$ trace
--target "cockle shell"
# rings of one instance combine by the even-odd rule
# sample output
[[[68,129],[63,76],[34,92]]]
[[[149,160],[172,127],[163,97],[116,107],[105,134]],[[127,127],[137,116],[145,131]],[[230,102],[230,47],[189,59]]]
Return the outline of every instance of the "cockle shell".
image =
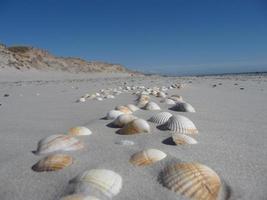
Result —
[[[132,121],[136,119],[137,119],[137,117],[133,115],[129,114],[123,114],[119,116],[111,123],[115,126],[118,127],[122,127]]]
[[[167,98],[165,99],[164,99],[159,102],[164,103],[165,103],[169,105],[175,105],[176,103],[174,100]]]
[[[149,133],[150,131],[150,127],[146,120],[140,119],[136,119],[127,124],[122,128],[119,131],[120,134],[127,135],[142,133]]]
[[[161,125],[167,122],[172,115],[171,113],[167,112],[160,112],[162,113],[158,113],[154,115],[149,119],[147,120],[153,123],[155,123],[159,125]]]
[[[69,195],[62,198],[59,200],[99,200],[99,199],[93,196],[89,196],[81,194],[72,194],[74,195]]]
[[[178,164],[171,165],[165,168],[162,173],[162,184],[167,188],[175,192],[175,193],[183,195],[191,199],[196,200],[216,200],[218,196],[221,186],[221,182],[219,176],[213,170],[206,166],[201,164],[195,163],[176,163]]]
[[[198,133],[198,131],[194,124],[191,120],[186,117],[179,115],[174,115],[169,118],[169,119],[163,126],[169,130],[183,134],[194,134]]]
[[[136,153],[131,156],[130,161],[133,165],[140,166],[144,166],[152,164],[161,160],[165,158],[167,155],[163,152],[159,150],[155,149],[146,149],[148,150],[144,150],[140,152],[138,152]]]
[[[191,104],[184,102],[179,102],[175,104],[172,108],[172,110],[184,112],[192,112],[192,113],[196,112],[194,108]]]
[[[92,133],[92,131],[86,127],[82,126],[78,126],[76,127],[70,128],[68,132],[68,135],[75,136],[80,136],[91,135]]]
[[[75,188],[74,189],[76,193],[89,194],[93,193],[96,190],[100,192],[105,196],[109,198],[111,198],[115,196],[120,192],[122,185],[122,180],[121,176],[113,171],[105,169],[94,169],[83,172],[81,175],[79,175],[69,182],[75,184]]]
[[[187,135],[178,133],[173,133],[172,138],[175,144],[179,145],[190,144],[197,144],[197,141],[193,138]]]
[[[84,146],[82,142],[77,139],[71,136],[67,135],[52,135],[42,139],[38,142],[37,149],[34,153],[39,154],[46,154],[51,153],[57,151],[72,151],[82,149]]]
[[[154,102],[149,102],[145,105],[144,109],[149,110],[161,110],[159,106],[157,106],[159,105]]]
[[[99,200],[99,199],[93,196],[89,196],[81,194],[71,194],[73,195],[69,195],[61,198],[60,200]]]
[[[131,114],[132,112],[128,107],[124,106],[116,106],[115,109],[116,110],[123,112],[125,114]]]
[[[105,118],[108,119],[116,119],[119,115],[124,114],[123,112],[116,110],[112,110],[108,112]]]
[[[125,106],[128,108],[133,112],[134,112],[140,109],[136,106],[132,104],[129,104]]]
[[[66,167],[71,165],[73,162],[73,160],[71,156],[62,154],[56,154],[54,155],[50,155],[44,158],[38,162],[34,165],[32,167],[33,170],[38,172],[49,171],[57,171],[62,169]]]

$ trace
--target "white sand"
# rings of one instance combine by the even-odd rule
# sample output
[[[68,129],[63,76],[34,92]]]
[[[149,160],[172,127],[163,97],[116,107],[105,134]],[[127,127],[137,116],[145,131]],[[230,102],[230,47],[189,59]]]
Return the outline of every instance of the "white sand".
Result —
[[[169,163],[182,161],[187,162],[199,162],[208,166],[217,172],[227,186],[227,193],[231,199],[267,199],[267,193],[267,120],[267,77],[251,76],[197,77],[176,78],[144,77],[125,78],[113,76],[109,78],[104,78],[106,75],[96,77],[87,75],[63,76],[58,74],[52,77],[49,73],[41,74],[37,73],[21,76],[16,76],[6,72],[0,75],[0,132],[0,200],[55,200],[69,193],[68,181],[86,169],[104,168],[113,170],[121,175],[123,179],[123,186],[121,192],[113,199],[122,200],[186,199],[163,187],[158,181],[158,176],[161,170]],[[86,93],[91,93],[103,88],[122,86],[125,81],[130,85],[158,86],[171,84],[178,81],[188,83],[185,89],[167,91],[173,94],[179,94],[197,109],[197,113],[179,113],[190,118],[198,128],[200,133],[196,138],[199,143],[191,146],[178,146],[168,145],[161,142],[172,135],[167,131],[160,131],[151,123],[152,134],[147,134],[128,136],[119,135],[114,132],[118,129],[106,127],[110,120],[100,120],[107,112],[116,106],[132,103],[136,96],[128,94],[123,94],[113,99],[98,101],[91,100],[84,103],[75,103],[76,99]],[[46,136],[66,132],[69,128],[78,125],[84,125],[91,129],[94,134],[80,138],[86,145],[86,149],[67,153],[74,156],[74,164],[61,171],[37,173],[31,170],[31,166],[43,157],[34,155],[31,151],[36,149],[37,141]],[[143,167],[134,167],[129,163],[129,159],[132,154],[145,148],[157,148],[168,154],[167,158],[151,166]],[[127,139],[135,142],[134,146],[121,146],[114,143],[122,139]],[[141,110],[134,114],[147,120],[154,112]],[[153,98],[165,112],[170,106],[159,103],[158,98]],[[218,84],[214,89],[212,84]],[[5,93],[11,96],[3,97]],[[241,86],[245,90],[239,90]],[[178,113],[174,111],[168,111],[172,113]]]

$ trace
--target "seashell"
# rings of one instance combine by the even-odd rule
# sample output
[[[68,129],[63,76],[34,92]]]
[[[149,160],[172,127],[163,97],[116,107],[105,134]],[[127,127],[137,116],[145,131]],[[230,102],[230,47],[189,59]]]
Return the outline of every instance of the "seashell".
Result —
[[[146,120],[140,119],[136,119],[127,124],[122,128],[119,131],[120,134],[127,135],[142,133],[149,133],[150,131],[150,127]]]
[[[86,101],[87,100],[83,97],[82,97],[76,102],[82,102],[82,103]]]
[[[74,189],[76,193],[88,194],[92,194],[95,191],[101,192],[105,197],[111,198],[115,196],[120,192],[122,185],[122,180],[121,176],[113,171],[105,169],[94,169],[83,172],[81,175],[79,175],[69,182],[74,184],[76,184],[75,185]]]
[[[149,119],[147,120],[153,123],[155,123],[159,125],[161,125],[167,122],[172,115],[171,113],[167,112],[160,112],[162,113],[158,113],[154,115]]]
[[[137,117],[133,115],[129,114],[123,114],[119,116],[111,123],[114,125],[118,127],[122,127],[132,121],[136,119],[137,119]]]
[[[159,150],[155,149],[148,149],[136,153],[131,156],[130,161],[133,165],[138,166],[144,166],[152,164],[161,160],[164,159],[167,155],[163,152]]]
[[[125,106],[128,108],[133,112],[134,112],[140,109],[136,106],[132,104],[129,104]]]
[[[121,140],[114,143],[116,144],[125,146],[129,146],[134,145],[134,142],[130,140]]]
[[[111,94],[105,96],[107,97],[105,98],[110,99],[114,99],[116,97],[113,95],[109,95]]]
[[[190,144],[197,144],[198,142],[193,138],[189,136],[184,134],[174,133],[172,136],[172,138],[175,144],[179,145]]]
[[[124,114],[123,112],[116,110],[112,110],[108,112],[105,118],[108,119],[116,119],[119,115]]]
[[[206,166],[201,164],[195,163],[178,163],[173,165],[168,166],[163,170],[162,175],[162,184],[167,188],[178,194],[184,195],[184,196],[194,200],[216,200],[218,196],[221,186],[221,182],[219,176],[213,170]]]
[[[32,166],[32,169],[37,172],[50,171],[57,171],[62,169],[66,167],[71,165],[73,162],[73,160],[71,156],[62,154],[54,154],[56,155],[51,155],[44,158],[38,162],[36,164]]]
[[[139,107],[143,107],[144,106],[149,102],[150,98],[148,95],[142,94],[138,97],[137,102],[137,104]]]
[[[149,110],[161,110],[159,106],[157,106],[159,105],[154,102],[149,102],[145,105],[144,109]]]
[[[69,195],[62,198],[59,200],[99,200],[99,199],[93,196],[89,196],[81,194],[71,194],[73,195]]]
[[[125,114],[131,114],[132,112],[128,107],[124,106],[117,106],[116,105],[115,110],[118,110],[124,113]]]
[[[82,149],[84,146],[82,142],[77,139],[71,136],[67,135],[52,135],[42,139],[38,142],[37,149],[34,153],[37,154],[44,154],[51,153],[57,151],[72,151]]]
[[[191,120],[186,117],[179,115],[174,115],[169,118],[169,119],[163,126],[169,130],[183,134],[194,134],[198,133],[198,131],[194,124]]]
[[[75,136],[80,136],[91,135],[92,133],[92,131],[86,127],[82,126],[78,126],[76,127],[70,128],[68,131],[68,135]]]
[[[173,95],[170,97],[169,98],[175,101],[182,102],[180,101],[184,101],[183,100],[182,96],[178,95]]]
[[[165,99],[164,99],[159,102],[164,103],[165,103],[169,105],[175,105],[176,103],[174,100],[167,98]]]
[[[103,98],[98,96],[99,97],[94,98],[98,101],[103,101]]]
[[[196,112],[194,108],[191,104],[184,102],[178,102],[180,103],[176,103],[176,105],[171,108],[172,110],[184,112],[192,112],[192,113]]]

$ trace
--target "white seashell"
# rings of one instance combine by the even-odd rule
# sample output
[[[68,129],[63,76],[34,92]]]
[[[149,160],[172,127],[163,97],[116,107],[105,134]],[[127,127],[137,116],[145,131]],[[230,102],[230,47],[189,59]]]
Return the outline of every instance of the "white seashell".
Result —
[[[35,152],[37,154],[46,154],[51,153],[57,151],[72,151],[81,149],[85,146],[79,140],[71,136],[65,135],[52,135],[42,139],[38,142],[37,149]]]
[[[182,96],[178,95],[173,95],[170,97],[169,98],[175,101],[182,102],[183,102],[183,100]]]
[[[103,101],[103,98],[101,97],[96,97],[96,100],[101,101]]]
[[[122,179],[120,175],[110,170],[104,169],[94,169],[83,172],[83,173],[72,180],[69,182],[75,184],[75,192],[78,193],[87,194],[91,194],[95,191],[101,192],[103,195],[109,198],[113,198],[115,196],[120,192],[122,185]]]
[[[149,102],[145,105],[144,109],[149,110],[161,110],[159,106],[157,106],[159,105],[154,102]]]
[[[139,107],[143,107],[144,106],[149,102],[150,98],[148,95],[141,94],[138,98],[137,100],[137,104]]]
[[[105,97],[108,99],[114,99],[116,97],[114,95],[110,95],[110,94]]]
[[[73,162],[73,158],[71,156],[63,154],[53,154],[55,155],[50,155],[42,159],[36,163],[36,164],[32,166],[32,170],[37,171],[35,172],[53,171],[58,171],[65,168],[66,167],[70,166]]]
[[[133,115],[129,114],[123,114],[119,116],[111,123],[115,126],[118,127],[122,127],[127,124],[136,119],[137,119],[137,117]]]
[[[169,130],[180,133],[185,134],[194,134],[198,133],[198,131],[193,122],[189,119],[183,116],[179,115],[173,115],[173,116],[169,118],[169,120],[163,126]]]
[[[197,144],[198,142],[193,138],[187,135],[178,133],[173,133],[172,138],[175,144],[179,145],[190,144]]]
[[[95,93],[96,96],[100,96],[100,93]]]
[[[161,181],[164,186],[175,193],[180,194],[190,199],[197,200],[217,200],[221,186],[220,177],[213,170],[206,166],[201,164],[195,163],[176,163],[178,164],[171,165],[166,167],[161,174]]]
[[[161,125],[167,122],[172,115],[171,113],[167,112],[160,112],[162,113],[158,113],[154,115],[149,119],[147,120],[153,123],[155,123],[159,125]]]
[[[128,107],[124,106],[117,106],[116,105],[115,110],[118,110],[124,113],[125,114],[131,114],[132,112]]]
[[[165,99],[164,99],[159,102],[164,103],[165,103],[169,105],[175,105],[176,103],[174,100],[167,98]]]
[[[116,119],[119,115],[124,114],[123,112],[116,110],[112,110],[108,112],[105,118],[108,119]]]
[[[130,140],[121,140],[114,143],[116,144],[125,146],[129,146],[134,145],[134,142]]]
[[[158,92],[157,93],[157,97],[160,97],[165,98],[167,96],[164,92],[160,91]]]
[[[82,102],[82,103],[86,101],[87,100],[83,97],[81,97],[78,101],[78,102]]]
[[[132,104],[129,104],[125,106],[128,108],[133,112],[134,112],[140,109],[136,106]]]
[[[80,136],[91,135],[92,133],[92,131],[86,127],[82,126],[78,126],[76,127],[70,128],[68,131],[68,135],[75,136]]]
[[[184,102],[178,102],[180,103],[176,103],[176,105],[172,107],[172,110],[184,112],[192,112],[192,113],[196,112],[194,108],[191,104]]]
[[[131,156],[130,161],[133,165],[140,166],[144,166],[152,164],[161,160],[165,158],[167,155],[163,152],[159,150],[155,149],[146,149],[148,150],[144,150],[140,152],[138,152],[136,153]]]
[[[127,135],[143,133],[149,133],[150,131],[150,127],[146,120],[140,119],[136,119],[127,124],[122,128],[119,131],[120,134]]]
[[[89,196],[81,194],[71,194],[73,195],[69,195],[61,198],[60,200],[101,200],[93,196]]]

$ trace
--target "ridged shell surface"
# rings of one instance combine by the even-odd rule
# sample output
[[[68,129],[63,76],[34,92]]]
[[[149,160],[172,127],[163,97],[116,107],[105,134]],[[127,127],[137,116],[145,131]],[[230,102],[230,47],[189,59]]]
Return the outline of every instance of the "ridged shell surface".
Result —
[[[99,200],[99,199],[93,196],[89,196],[81,194],[71,194],[73,195],[69,195],[61,198],[60,200]]]
[[[178,133],[173,133],[172,138],[175,144],[179,145],[190,144],[197,144],[198,142],[193,138],[187,135]]]
[[[78,126],[76,127],[70,128],[68,132],[68,135],[75,136],[80,136],[91,135],[92,133],[92,131],[86,127],[82,126]]]
[[[133,112],[137,111],[138,110],[140,109],[136,106],[132,104],[128,104],[128,105],[125,106],[127,107]]]
[[[109,198],[111,198],[117,195],[120,191],[122,187],[122,179],[120,175],[113,171],[105,169],[93,169],[91,170],[85,171],[85,172],[73,179],[70,183],[74,183],[75,185],[75,192],[77,193],[90,194],[94,192],[96,190],[100,192],[105,196]]]
[[[129,114],[123,114],[119,116],[111,123],[115,126],[118,127],[122,127],[127,124],[136,119],[137,119],[137,117],[133,115]]]
[[[220,191],[221,183],[219,176],[211,169],[204,165],[196,163],[180,163],[172,165],[165,168],[162,173],[162,185],[178,194],[180,194],[194,200],[216,200]]]
[[[122,128],[119,131],[120,134],[127,135],[143,133],[149,133],[150,131],[150,127],[146,120],[140,119],[136,119],[127,124]]]
[[[192,112],[192,113],[196,112],[194,108],[191,104],[184,102],[177,102],[179,103],[175,103],[177,104],[171,108],[176,111],[187,112]]]
[[[84,147],[83,143],[76,138],[73,137],[68,135],[52,135],[45,138],[44,138],[38,142],[37,149],[35,152],[37,154],[44,154],[51,153],[57,151],[72,151],[81,149]]]
[[[133,165],[140,166],[144,166],[152,164],[161,160],[165,158],[167,155],[163,152],[159,150],[155,149],[146,149],[148,150],[144,150],[140,152],[138,152],[136,153],[131,156],[130,161]]]
[[[144,108],[147,110],[161,110],[161,109],[158,104],[157,104],[154,102],[148,102],[145,106]]]
[[[73,162],[73,160],[71,156],[63,154],[54,154],[56,155],[51,155],[46,157],[42,159],[34,165],[32,167],[33,170],[37,172],[50,171],[57,171],[62,169],[66,167],[71,165]]]
[[[119,115],[124,114],[124,113],[118,110],[112,110],[108,112],[106,116],[106,119],[116,119]]]
[[[160,112],[162,113],[158,113],[154,115],[149,119],[147,120],[153,123],[155,123],[159,125],[161,125],[167,122],[172,115],[171,113],[167,112]]]
[[[194,134],[198,133],[198,131],[194,124],[191,120],[186,117],[179,115],[174,115],[169,118],[169,119],[164,125],[167,129],[173,131],[173,132],[177,132],[183,134]]]

